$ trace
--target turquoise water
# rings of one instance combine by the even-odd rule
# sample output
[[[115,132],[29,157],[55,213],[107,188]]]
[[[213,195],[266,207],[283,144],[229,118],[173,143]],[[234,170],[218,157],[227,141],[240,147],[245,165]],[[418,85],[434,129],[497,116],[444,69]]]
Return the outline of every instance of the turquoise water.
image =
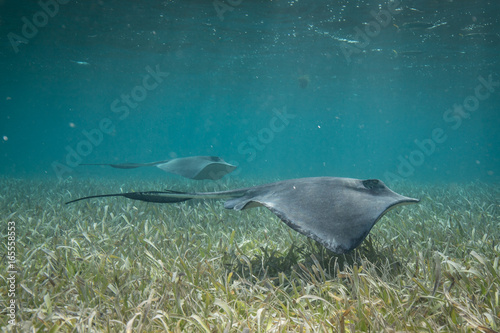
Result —
[[[144,162],[198,155],[216,155],[240,167],[229,177],[276,178],[283,179],[314,176],[333,176],[381,179],[389,184],[401,179],[419,182],[498,182],[500,178],[500,69],[498,57],[500,50],[500,3],[493,1],[444,1],[430,5],[427,1],[382,2],[370,1],[164,1],[47,1],[0,1],[0,25],[2,42],[0,48],[0,157],[0,174],[15,177],[73,177],[130,175],[140,177],[171,177],[155,169],[127,171],[78,166],[82,163]]]

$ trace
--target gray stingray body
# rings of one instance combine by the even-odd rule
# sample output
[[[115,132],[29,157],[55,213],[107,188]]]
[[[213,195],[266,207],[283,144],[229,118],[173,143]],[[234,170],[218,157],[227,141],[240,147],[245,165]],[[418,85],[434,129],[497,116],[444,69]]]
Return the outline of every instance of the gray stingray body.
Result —
[[[198,180],[202,180],[206,179],[217,180],[236,169],[237,167],[226,162],[221,158],[216,156],[193,156],[191,157],[186,157],[147,163],[133,163],[111,164],[81,164],[84,165],[106,165],[114,168],[127,169],[149,166],[155,166],[166,172],[179,175],[186,178]]]
[[[416,203],[420,200],[399,195],[388,188],[382,181],[374,179],[364,180],[345,178],[318,177],[287,180],[258,186],[227,191],[213,192],[201,192],[189,193],[185,192],[163,191],[137,192],[91,196],[70,201],[73,202],[85,199],[106,196],[122,196],[133,199],[151,202],[170,203],[179,202],[191,199],[227,199],[223,206],[227,209],[242,210],[254,207],[263,206],[269,209],[291,228],[317,241],[330,250],[338,254],[349,252],[360,245],[377,221],[389,210],[398,205]]]

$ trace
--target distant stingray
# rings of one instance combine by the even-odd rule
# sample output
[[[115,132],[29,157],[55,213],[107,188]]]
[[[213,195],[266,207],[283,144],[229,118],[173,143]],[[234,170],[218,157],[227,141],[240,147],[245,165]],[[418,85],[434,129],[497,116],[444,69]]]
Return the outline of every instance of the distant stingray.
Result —
[[[288,180],[258,186],[219,192],[197,192],[155,191],[97,195],[81,198],[67,202],[67,204],[86,199],[113,196],[122,196],[130,199],[160,203],[171,203],[180,202],[192,199],[226,199],[224,206],[227,209],[241,210],[254,207],[263,206],[269,209],[291,228],[317,241],[330,250],[338,254],[349,252],[358,246],[366,237],[376,222],[389,210],[397,205],[415,203],[420,200],[399,195],[388,188],[382,181],[374,179],[364,180],[345,178],[319,177]]]
[[[130,169],[147,166],[155,166],[166,172],[176,174],[188,178],[198,180],[208,179],[217,180],[236,169],[236,166],[230,164],[224,161],[222,158],[214,156],[194,156],[190,157],[178,158],[173,159],[147,163],[133,163],[111,164],[80,164],[83,165],[106,165],[115,168],[126,169]]]

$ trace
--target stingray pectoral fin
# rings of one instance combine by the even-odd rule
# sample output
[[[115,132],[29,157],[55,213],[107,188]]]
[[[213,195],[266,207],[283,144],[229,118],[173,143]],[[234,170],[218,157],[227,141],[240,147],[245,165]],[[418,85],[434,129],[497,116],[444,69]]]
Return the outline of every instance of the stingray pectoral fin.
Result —
[[[301,210],[290,209],[286,206],[275,206],[264,203],[262,204],[272,212],[283,222],[289,227],[298,232],[318,242],[331,251],[337,254],[347,253],[357,247],[368,234],[375,221],[364,221],[361,226],[354,227],[354,226],[349,227],[343,223],[339,223],[338,219],[332,218],[327,218],[320,212],[317,213],[312,210],[305,214]]]
[[[243,196],[243,198],[237,198],[231,199],[225,202],[224,204],[224,208],[227,209],[232,209],[240,211],[246,209],[248,209],[256,207],[260,207],[264,206],[264,204],[258,201],[251,199],[246,198],[246,200]]]
[[[338,206],[318,198],[310,201],[305,198],[301,200],[293,200],[289,197],[251,196],[247,196],[231,199],[225,202],[224,207],[228,209],[241,210],[262,206],[267,208],[289,227],[302,234],[316,241],[334,253],[341,254],[349,252],[361,244],[377,221],[388,211],[397,206],[418,202],[418,200],[400,196],[399,200],[386,206],[380,207],[371,207],[368,203],[350,207],[346,204]]]
[[[347,252],[354,248],[357,242],[353,242],[347,239],[341,239],[346,235],[342,229],[346,227],[343,223],[337,223],[334,213],[325,211],[325,204],[318,200],[314,200],[310,201],[303,198],[293,198],[288,195],[275,195],[275,193],[264,191],[258,191],[258,195],[254,191],[241,197],[229,199],[223,204],[226,209],[242,210],[262,206],[267,208],[289,227],[306,236],[317,241],[330,250],[338,254]],[[363,239],[369,231],[370,227],[362,231],[362,235],[355,235],[355,230],[349,233],[349,237],[359,238]],[[368,223],[371,227],[372,223]]]
[[[290,211],[290,206],[278,205],[278,207],[274,204],[268,201],[255,198],[242,197],[228,200],[224,204],[224,208],[237,210],[239,211],[256,207],[264,207],[270,210],[274,214],[283,222],[288,226],[298,232],[306,236],[319,242],[324,246],[336,253],[343,253],[348,251],[348,249],[344,250],[340,250],[337,246],[333,247],[331,242],[326,242],[325,236],[314,225],[311,221],[315,221],[320,217],[309,216],[310,221],[306,221],[300,216],[300,212]]]
[[[228,163],[219,157],[211,156],[193,156],[191,157],[179,158],[168,161],[164,163],[157,164],[156,166],[162,170],[168,173],[176,174],[189,179],[200,180],[206,179],[217,180],[221,178],[232,171],[237,167]]]

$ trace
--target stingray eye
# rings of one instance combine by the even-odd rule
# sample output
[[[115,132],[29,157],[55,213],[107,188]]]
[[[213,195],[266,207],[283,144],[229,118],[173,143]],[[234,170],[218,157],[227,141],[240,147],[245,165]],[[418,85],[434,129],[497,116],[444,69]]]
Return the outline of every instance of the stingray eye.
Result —
[[[376,179],[370,179],[368,180],[363,180],[362,182],[365,188],[370,189],[380,189],[384,188],[384,186],[381,181],[380,181]]]

